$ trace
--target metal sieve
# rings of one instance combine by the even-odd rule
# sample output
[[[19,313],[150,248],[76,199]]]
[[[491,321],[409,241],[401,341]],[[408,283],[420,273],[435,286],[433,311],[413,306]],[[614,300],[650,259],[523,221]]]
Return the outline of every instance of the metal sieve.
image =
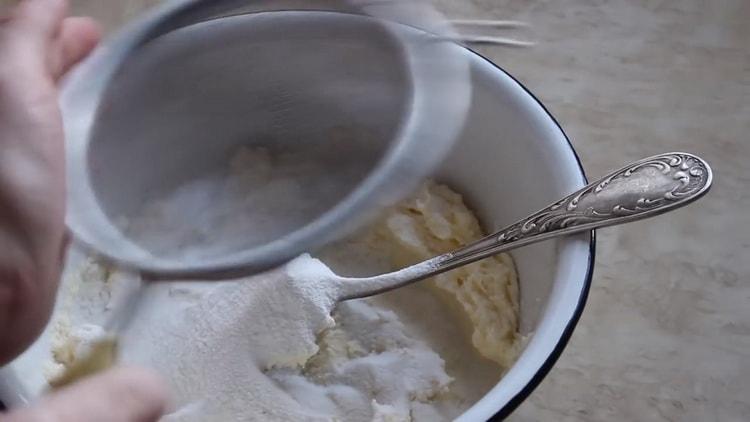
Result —
[[[61,97],[66,134],[69,187],[67,224],[77,240],[110,260],[157,278],[226,278],[261,271],[328,242],[358,227],[376,210],[405,196],[444,159],[464,122],[470,99],[470,76],[461,47],[451,42],[450,27],[429,4],[419,2],[182,0],[167,3],[138,20],[106,43],[68,79]],[[191,238],[172,245],[173,251],[155,247],[132,233],[131,222],[149,204],[192,183],[224,173],[238,150],[270,155],[269,161],[321,166],[317,173],[289,172],[283,177],[299,179],[292,184],[258,184],[274,201],[260,200],[225,214],[251,219],[264,205],[271,220],[220,228],[207,216],[218,201],[214,192],[184,194],[190,201],[173,205],[165,227],[140,227],[153,243],[167,240],[175,223],[194,228],[204,245],[187,245]],[[307,211],[280,200],[292,190],[321,200]],[[253,169],[264,164],[248,159],[245,164]],[[179,255],[187,247],[191,255]]]

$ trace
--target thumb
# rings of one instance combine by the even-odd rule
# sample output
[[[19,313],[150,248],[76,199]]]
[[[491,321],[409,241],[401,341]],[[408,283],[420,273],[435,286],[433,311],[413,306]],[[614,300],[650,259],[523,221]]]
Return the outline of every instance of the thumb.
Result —
[[[71,17],[63,20],[60,31],[53,43],[55,45],[50,53],[51,71],[54,79],[57,80],[64,75],[74,66],[86,57],[97,44],[101,36],[101,30],[94,20],[84,17]]]
[[[163,381],[150,372],[140,368],[116,368],[55,392],[39,401],[34,407],[18,410],[10,413],[6,422],[99,422],[103,421],[120,422],[156,422],[165,411],[168,405],[168,396],[167,389]]]

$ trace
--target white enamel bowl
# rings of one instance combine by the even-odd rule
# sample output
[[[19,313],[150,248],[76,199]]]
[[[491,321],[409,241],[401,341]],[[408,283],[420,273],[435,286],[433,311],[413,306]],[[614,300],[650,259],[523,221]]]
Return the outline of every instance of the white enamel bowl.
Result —
[[[460,141],[437,176],[464,194],[469,205],[476,210],[487,229],[497,229],[522,217],[585,185],[585,176],[574,150],[560,127],[539,101],[507,73],[479,55],[465,49],[471,65],[473,90],[472,105],[468,122]],[[473,421],[505,417],[527,397],[550,369],[566,344],[583,309],[592,275],[594,255],[594,233],[568,237],[523,248],[513,252],[520,276],[522,333],[531,335],[528,344],[517,362],[495,387],[463,414],[459,420]],[[27,377],[10,363],[0,374],[0,398],[10,406],[22,404],[29,395]]]
[[[459,142],[437,176],[461,192],[470,207],[477,211],[485,229],[492,231],[499,229],[586,185],[585,174],[573,147],[561,128],[552,116],[529,91],[505,71],[476,53],[466,50],[471,62],[473,91],[472,104],[466,127]],[[496,386],[462,415],[458,420],[469,421],[505,418],[534,390],[561,354],[582,312],[587,297],[593,271],[595,248],[594,232],[528,246],[512,252],[519,275],[521,306],[521,331],[531,338],[518,360]]]

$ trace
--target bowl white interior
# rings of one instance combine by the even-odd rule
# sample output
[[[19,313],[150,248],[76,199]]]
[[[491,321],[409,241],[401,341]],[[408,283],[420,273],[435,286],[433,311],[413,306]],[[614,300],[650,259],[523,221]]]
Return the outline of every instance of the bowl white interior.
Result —
[[[473,93],[471,111],[461,140],[438,174],[439,179],[452,185],[464,195],[466,202],[478,213],[486,231],[497,230],[531,213],[584,186],[586,179],[573,149],[562,130],[540,103],[513,78],[482,57],[466,50],[471,57]],[[564,345],[579,315],[587,294],[593,257],[591,234],[582,234],[526,247],[512,252],[519,274],[521,301],[521,332],[531,337],[520,358],[495,387],[461,416],[460,420],[473,421],[486,419],[500,412],[507,412],[534,387]]]
[[[561,129],[539,103],[518,83],[487,60],[467,50],[471,65],[474,90],[469,120],[459,143],[436,177],[448,183],[464,195],[469,205],[477,211],[486,229],[493,230],[508,224],[583,186],[585,179],[574,152]],[[579,313],[587,292],[592,256],[590,234],[584,234],[530,246],[513,252],[520,278],[522,333],[532,335],[519,360],[494,388],[461,416],[460,420],[472,421],[487,419],[524,396],[554,360],[567,339]],[[0,371],[0,399],[10,405],[22,404],[28,395],[25,375],[13,369],[21,365],[12,363]],[[43,345],[36,344],[26,356],[41,356]]]

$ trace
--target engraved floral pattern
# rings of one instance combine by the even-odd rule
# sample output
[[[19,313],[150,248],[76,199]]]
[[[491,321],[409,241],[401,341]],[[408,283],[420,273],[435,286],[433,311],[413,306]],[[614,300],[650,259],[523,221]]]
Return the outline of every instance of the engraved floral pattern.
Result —
[[[635,220],[658,214],[686,204],[696,199],[708,190],[712,181],[712,174],[708,164],[692,154],[673,152],[644,159],[612,173],[534,214],[456,252],[444,255],[440,265],[456,266],[465,261],[473,261],[479,256],[487,256],[508,249],[507,244],[527,244],[550,237],[553,232],[575,232]]]
[[[530,235],[620,216],[629,216],[649,211],[669,205],[691,196],[706,188],[710,180],[710,171],[704,162],[695,156],[684,153],[669,153],[642,160],[609,175],[578,192],[542,210],[530,217],[509,227],[496,235],[496,240],[506,242]],[[672,180],[663,191],[658,191],[659,186],[654,186],[653,170]],[[604,193],[609,189],[617,190],[615,196],[622,201],[614,203],[607,200],[585,200]],[[634,183],[635,187],[641,189],[628,191],[617,181],[642,178],[642,184]],[[584,201],[588,206],[580,207]]]

